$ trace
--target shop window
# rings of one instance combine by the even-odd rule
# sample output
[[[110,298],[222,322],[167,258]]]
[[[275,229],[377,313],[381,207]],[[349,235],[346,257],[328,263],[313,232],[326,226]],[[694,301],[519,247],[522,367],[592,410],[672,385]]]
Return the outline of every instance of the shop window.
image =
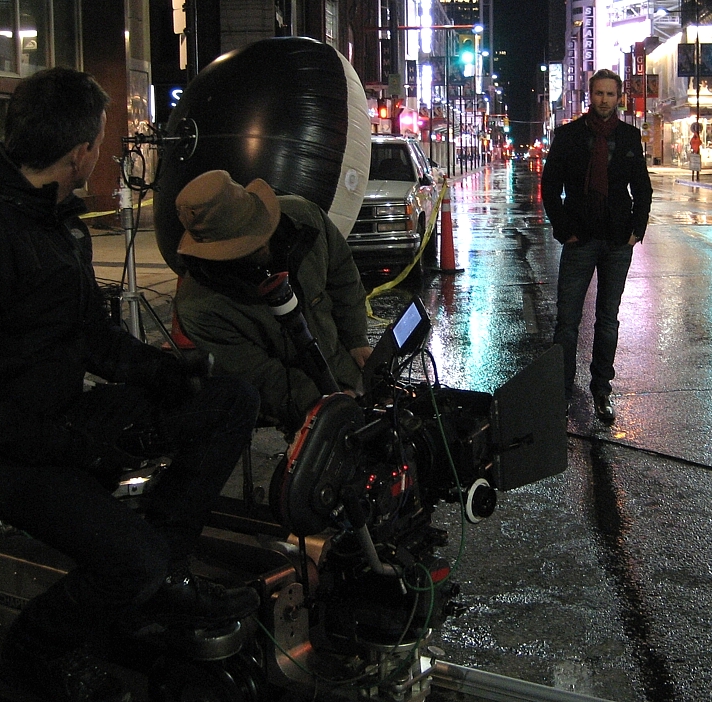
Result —
[[[54,65],[75,68],[79,68],[78,14],[75,1],[69,2],[65,0],[53,0],[53,31]]]
[[[0,73],[25,77],[45,68],[55,65],[62,65],[70,67],[79,67],[78,55],[78,19],[77,0],[0,0]]]
[[[20,0],[20,29],[19,33],[21,58],[21,76],[25,77],[45,68],[49,67],[50,63],[48,17],[49,9],[47,0]]]
[[[14,3],[7,0],[3,0],[0,4],[0,72],[17,73],[17,56],[14,39],[15,35],[15,20]]]
[[[325,43],[333,47],[337,47],[338,43],[338,7],[335,0],[326,0],[325,7],[325,26],[326,30]]]

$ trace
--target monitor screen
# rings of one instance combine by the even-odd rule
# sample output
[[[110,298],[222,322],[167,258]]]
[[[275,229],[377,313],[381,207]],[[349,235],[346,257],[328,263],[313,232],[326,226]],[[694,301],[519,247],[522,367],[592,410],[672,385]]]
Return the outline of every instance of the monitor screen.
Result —
[[[414,352],[423,342],[430,328],[428,316],[420,299],[415,297],[401,314],[392,327],[392,332],[396,347],[397,355],[403,355]]]

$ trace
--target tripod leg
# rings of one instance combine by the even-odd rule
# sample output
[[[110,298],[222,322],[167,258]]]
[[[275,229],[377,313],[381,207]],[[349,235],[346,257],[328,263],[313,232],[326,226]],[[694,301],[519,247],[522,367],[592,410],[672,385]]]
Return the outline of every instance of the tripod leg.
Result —
[[[138,297],[140,301],[153,320],[165,339],[168,343],[173,351],[179,358],[183,358],[183,354],[181,350],[177,345],[171,336],[168,330],[144,296],[141,292]]]

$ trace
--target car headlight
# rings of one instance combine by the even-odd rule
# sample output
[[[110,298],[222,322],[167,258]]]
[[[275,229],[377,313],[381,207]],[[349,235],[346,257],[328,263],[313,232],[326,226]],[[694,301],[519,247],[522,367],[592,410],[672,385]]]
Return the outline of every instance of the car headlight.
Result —
[[[375,211],[376,216],[380,217],[391,216],[409,216],[412,212],[412,206],[408,204],[395,204],[391,205],[376,206]]]

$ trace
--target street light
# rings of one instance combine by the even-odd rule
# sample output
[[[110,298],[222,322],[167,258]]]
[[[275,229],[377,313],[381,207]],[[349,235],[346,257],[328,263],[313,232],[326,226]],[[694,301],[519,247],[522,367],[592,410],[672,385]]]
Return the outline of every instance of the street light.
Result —
[[[700,123],[700,108],[701,58],[700,27],[700,0],[682,0],[679,8],[673,10],[668,7],[660,8],[653,13],[653,20],[659,20],[673,14],[680,15],[680,26],[684,29],[686,41],[678,44],[677,76],[689,78],[694,75],[695,82],[696,104],[695,123],[692,127],[693,137],[690,142],[694,152],[690,158],[690,165],[694,181],[695,173],[698,180],[701,167],[701,158],[699,149],[701,124]],[[689,34],[694,21],[694,44],[689,41]],[[694,12],[691,6],[694,1]],[[689,95],[689,81],[688,83],[688,97]],[[697,148],[692,144],[697,143]]]
[[[473,130],[476,134],[477,142],[476,148],[479,164],[480,148],[480,136],[479,109],[479,96],[481,85],[482,63],[482,52],[480,49],[480,44],[481,38],[484,28],[480,23],[473,27],[473,32],[475,39],[475,67],[473,89],[473,111],[472,115],[473,121]]]
[[[696,93],[696,121],[694,133],[698,144],[699,144],[701,127],[700,122],[700,64],[701,60],[699,35],[700,31],[699,12],[699,0],[695,0],[695,71]],[[699,180],[701,165],[701,155],[699,155],[699,168],[697,171],[697,180]],[[700,154],[699,146],[696,153]],[[695,179],[693,170],[693,180]],[[691,158],[690,163],[693,163]]]
[[[474,86],[475,102],[476,104],[479,90],[481,86],[482,62],[482,57],[483,53],[480,48],[481,37],[484,30],[484,26],[478,24],[473,27],[474,40],[474,49],[475,65],[474,78],[475,82]]]
[[[694,0],[694,23],[695,35],[693,53],[694,73],[696,92],[696,121],[695,128],[699,131],[700,125],[700,71],[701,57],[700,34],[700,13],[699,0]],[[681,24],[684,28],[686,36],[687,42],[681,43],[678,47],[678,77],[682,75],[689,77],[691,75],[688,70],[682,71],[680,58],[686,54],[681,53],[685,48],[690,46],[689,39],[690,25],[689,0],[687,3],[688,7],[686,13],[683,7],[676,10],[671,10],[667,8],[661,8],[654,13],[653,17],[662,17],[672,14],[677,14],[681,15]]]
[[[670,7],[657,7],[652,14],[651,36],[659,37],[662,41],[666,41],[671,38],[680,31],[681,25],[681,13],[680,9],[673,9]]]

